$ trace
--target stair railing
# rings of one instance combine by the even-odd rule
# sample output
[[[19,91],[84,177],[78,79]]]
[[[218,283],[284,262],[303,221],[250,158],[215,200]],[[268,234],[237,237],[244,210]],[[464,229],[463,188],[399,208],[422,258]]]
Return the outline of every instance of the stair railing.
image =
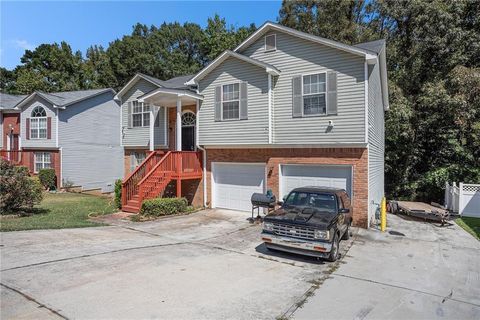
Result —
[[[132,199],[134,195],[138,194],[138,182],[142,180],[163,157],[163,152],[153,151],[147,156],[141,164],[137,166],[133,172],[128,175],[126,179],[122,183],[122,205],[126,205],[128,201]]]
[[[158,194],[163,191],[163,190],[170,181],[172,173],[175,171],[175,157],[173,151],[168,151],[163,157],[143,178],[138,184],[138,194],[139,198],[138,200],[141,207],[141,205],[143,200],[150,194]],[[146,190],[147,188],[147,184],[149,184],[148,186],[150,190]]]

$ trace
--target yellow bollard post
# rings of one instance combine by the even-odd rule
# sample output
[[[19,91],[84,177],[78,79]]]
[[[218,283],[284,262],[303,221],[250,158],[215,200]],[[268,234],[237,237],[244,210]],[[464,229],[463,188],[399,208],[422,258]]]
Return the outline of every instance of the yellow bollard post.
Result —
[[[385,197],[383,197],[381,203],[380,213],[381,221],[381,232],[385,232],[386,228],[386,201]]]

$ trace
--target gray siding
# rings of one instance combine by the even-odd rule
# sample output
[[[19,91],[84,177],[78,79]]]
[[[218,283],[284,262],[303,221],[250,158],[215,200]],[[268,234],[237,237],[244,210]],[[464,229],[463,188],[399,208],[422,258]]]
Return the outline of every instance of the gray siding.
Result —
[[[268,143],[268,81],[267,74],[264,69],[246,62],[233,58],[229,58],[199,82],[199,86],[200,94],[204,95],[204,99],[200,106],[199,116],[199,144],[204,145],[258,144],[263,144]],[[214,106],[215,87],[224,84],[247,81],[248,93],[248,119],[244,120],[220,121],[215,121]]]
[[[127,103],[131,101],[135,101],[138,97],[153,90],[159,88],[151,83],[143,79],[139,79],[122,97],[122,117],[123,137],[122,142],[123,146],[128,147],[148,147],[150,142],[150,132],[148,127],[128,128],[128,107]]]
[[[364,58],[352,54],[298,38],[281,32],[277,32],[277,50],[273,52],[265,52],[263,36],[246,49],[242,54],[273,65],[281,71],[274,88],[273,127],[273,143],[279,144],[332,143],[360,143],[365,142],[365,102],[364,79]],[[292,76],[316,73],[335,70],[338,74],[338,114],[318,117],[292,118]],[[327,133],[326,129],[330,119],[334,122],[334,129]]]
[[[368,98],[368,124],[369,122],[368,139],[369,143],[368,148],[368,159],[369,201],[370,205],[369,216],[369,221],[373,218],[380,202],[384,194],[384,138],[384,111],[382,99],[379,67],[377,63],[375,66],[369,66]]]
[[[27,105],[23,107],[21,115],[21,130],[22,148],[56,148],[56,129],[57,120],[56,115],[57,109],[53,108],[51,104],[43,99],[37,96]],[[46,110],[47,117],[51,117],[51,139],[26,139],[26,119],[31,117],[31,111],[37,106],[41,106]]]
[[[123,178],[123,150],[120,145],[120,106],[113,99],[113,93],[108,92],[67,107],[59,112],[59,145],[61,149],[62,163],[62,181],[70,181],[87,189],[100,188],[104,191],[112,191],[115,179]]]

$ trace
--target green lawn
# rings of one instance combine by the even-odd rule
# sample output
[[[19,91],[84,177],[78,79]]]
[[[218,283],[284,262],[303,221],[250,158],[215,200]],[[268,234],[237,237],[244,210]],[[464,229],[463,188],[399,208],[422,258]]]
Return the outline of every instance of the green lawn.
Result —
[[[479,240],[480,240],[480,218],[466,217],[456,218],[455,221],[456,223],[465,230]]]
[[[38,229],[49,229],[70,228],[99,226],[100,224],[88,220],[88,215],[106,214],[115,212],[119,209],[114,208],[114,199],[83,194],[65,193],[51,194],[47,192],[42,202],[24,216],[0,216],[0,231],[12,231]]]

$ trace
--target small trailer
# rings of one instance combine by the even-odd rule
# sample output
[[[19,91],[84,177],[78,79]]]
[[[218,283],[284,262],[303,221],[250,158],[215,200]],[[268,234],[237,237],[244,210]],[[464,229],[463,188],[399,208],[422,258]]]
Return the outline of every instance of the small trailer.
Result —
[[[414,217],[422,219],[431,221],[440,222],[442,227],[446,223],[449,218],[450,214],[448,210],[425,203],[421,202],[405,201],[389,201],[389,212],[396,214],[400,214]]]

